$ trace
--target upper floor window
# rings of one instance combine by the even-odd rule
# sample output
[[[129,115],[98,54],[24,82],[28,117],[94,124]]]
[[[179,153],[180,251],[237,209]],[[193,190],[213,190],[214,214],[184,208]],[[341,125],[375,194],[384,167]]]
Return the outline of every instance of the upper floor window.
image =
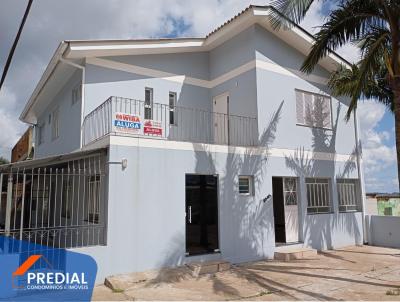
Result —
[[[151,88],[145,88],[145,93],[144,112],[144,118],[147,119],[152,119],[153,113],[153,89]]]
[[[58,138],[59,136],[59,108],[57,107],[53,112],[51,116],[52,116],[52,138],[53,140]]]
[[[38,145],[41,145],[44,141],[44,124],[38,124],[36,129],[37,133],[37,141]]]
[[[311,127],[315,127],[328,129],[332,129],[331,102],[331,97],[323,95],[304,91],[296,89],[295,91],[296,95],[296,112],[297,124],[303,125]]]
[[[306,178],[305,183],[306,181],[307,197],[307,213],[330,213],[333,211],[331,199],[330,188],[330,184],[329,179],[319,178]]]
[[[342,178],[337,180],[337,188],[339,203],[339,211],[343,212],[352,211],[356,211],[361,209],[359,189],[359,183],[357,179],[346,179]]]
[[[175,110],[177,98],[177,93],[175,92],[169,92],[169,122],[171,125],[175,125],[177,124],[176,121]]]
[[[79,85],[72,90],[72,105],[73,105],[78,102],[81,98],[81,94],[82,86],[81,84]]]

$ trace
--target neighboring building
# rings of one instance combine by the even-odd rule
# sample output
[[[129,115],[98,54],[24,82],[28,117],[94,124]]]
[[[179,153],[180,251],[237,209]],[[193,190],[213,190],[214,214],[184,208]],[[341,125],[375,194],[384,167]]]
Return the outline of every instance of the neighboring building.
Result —
[[[202,260],[224,259],[235,263],[273,257],[276,245],[295,242],[319,249],[328,249],[363,243],[362,178],[357,147],[357,121],[353,115],[347,124],[344,119],[349,103],[348,99],[331,97],[326,84],[331,72],[346,61],[334,53],[323,59],[312,74],[304,75],[299,69],[313,42],[313,37],[298,26],[286,31],[273,31],[269,21],[271,7],[251,6],[204,38],[133,40],[64,41],[60,44],[43,76],[21,115],[21,120],[36,125],[35,160],[3,166],[2,192],[6,192],[8,183],[23,183],[24,192],[7,192],[16,198],[10,198],[7,207],[16,209],[5,220],[4,233],[52,246],[75,248],[94,257],[99,265],[99,279],[111,274],[144,270]]]
[[[11,155],[11,162],[23,161],[28,159],[32,159],[34,150],[33,143],[33,128],[34,127],[30,126],[21,137],[15,145],[12,150]]]
[[[377,195],[376,198],[377,198],[378,212],[379,215],[392,216],[400,216],[400,195],[398,194],[384,194],[380,195]]]
[[[368,215],[378,215],[378,209],[376,195],[378,194],[374,193],[368,193],[366,194],[365,207],[365,214]]]
[[[372,215],[391,216],[400,216],[400,195],[397,193],[393,193],[389,194],[385,193],[366,193],[366,214]]]

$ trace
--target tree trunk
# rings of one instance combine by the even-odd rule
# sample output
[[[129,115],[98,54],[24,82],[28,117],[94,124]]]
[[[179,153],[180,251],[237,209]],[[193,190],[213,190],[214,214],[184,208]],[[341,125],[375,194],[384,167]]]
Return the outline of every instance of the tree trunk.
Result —
[[[394,81],[394,91],[393,89],[394,97],[394,108],[395,128],[396,144],[397,162],[398,182],[398,188],[400,193],[400,77],[396,77]]]

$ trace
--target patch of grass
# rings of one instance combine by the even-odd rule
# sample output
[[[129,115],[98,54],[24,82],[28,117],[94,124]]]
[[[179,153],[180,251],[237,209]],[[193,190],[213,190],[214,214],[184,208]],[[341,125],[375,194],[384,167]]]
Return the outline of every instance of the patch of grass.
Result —
[[[124,289],[117,288],[113,288],[112,291],[114,293],[123,293],[124,291]]]
[[[259,296],[262,296],[267,295],[272,293],[269,291],[261,291],[259,294]]]
[[[398,289],[391,289],[386,291],[386,295],[393,296],[400,296],[400,288],[396,288]]]

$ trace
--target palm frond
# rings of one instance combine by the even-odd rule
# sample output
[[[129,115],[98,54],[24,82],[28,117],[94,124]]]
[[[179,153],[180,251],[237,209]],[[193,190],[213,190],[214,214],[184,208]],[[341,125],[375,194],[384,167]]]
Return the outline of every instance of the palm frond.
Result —
[[[360,80],[360,69],[356,64],[352,65],[350,69],[342,65],[332,74],[328,83],[328,86],[331,90],[333,96],[345,96],[350,98],[350,103],[346,115],[346,119],[349,120],[352,112],[356,109],[359,99],[363,98],[368,99],[372,99],[385,105],[389,110],[394,111],[394,97],[387,80],[385,66],[383,61],[375,74],[368,77],[364,78],[364,84],[361,90],[357,88]]]
[[[312,47],[311,51],[301,67],[302,72],[311,73],[317,63],[318,65],[319,60],[338,48],[349,42],[357,41],[367,33],[371,26],[374,26],[378,28],[384,28],[387,23],[385,19],[385,15],[377,5],[375,1],[369,0],[354,0],[350,1],[346,1],[340,5],[329,15],[328,20],[321,28],[319,32],[315,35],[316,41]]]
[[[307,12],[314,1],[315,0],[275,0],[270,4],[278,11],[273,11],[271,17],[271,24],[274,29],[279,29],[283,26],[285,28],[290,28],[293,24],[292,22],[299,24],[304,18]]]

